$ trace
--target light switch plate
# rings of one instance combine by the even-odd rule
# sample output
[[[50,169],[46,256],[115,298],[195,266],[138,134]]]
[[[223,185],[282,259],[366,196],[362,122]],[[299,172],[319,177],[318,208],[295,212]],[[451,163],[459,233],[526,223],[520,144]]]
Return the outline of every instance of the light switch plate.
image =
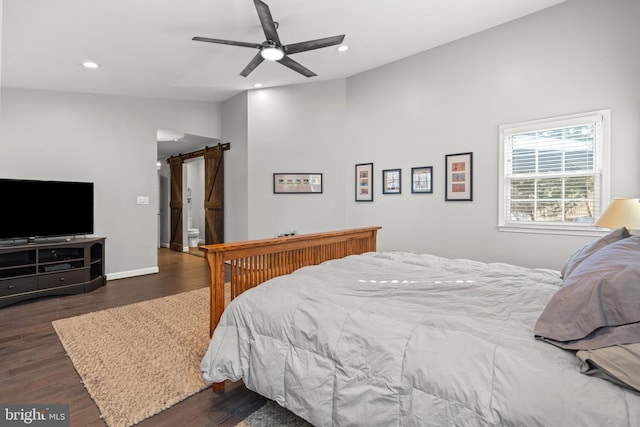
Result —
[[[137,199],[137,204],[144,205],[146,205],[150,203],[150,199],[149,196],[138,196]]]

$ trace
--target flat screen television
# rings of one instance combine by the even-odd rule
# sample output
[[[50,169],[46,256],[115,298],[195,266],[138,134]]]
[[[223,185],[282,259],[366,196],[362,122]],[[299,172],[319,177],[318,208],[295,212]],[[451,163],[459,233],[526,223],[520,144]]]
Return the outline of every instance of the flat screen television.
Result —
[[[48,181],[40,180],[0,179],[0,200],[2,200],[2,215],[0,215],[0,239],[32,239],[40,237],[54,237],[93,234],[94,228],[94,186],[92,182]]]

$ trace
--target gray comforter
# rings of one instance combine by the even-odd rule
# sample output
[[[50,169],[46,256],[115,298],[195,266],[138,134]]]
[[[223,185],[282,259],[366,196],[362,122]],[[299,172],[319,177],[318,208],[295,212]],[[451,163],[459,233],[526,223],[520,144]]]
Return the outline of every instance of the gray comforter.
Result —
[[[209,382],[242,379],[247,387],[273,400],[317,426],[375,425],[379,426],[640,426],[640,395],[599,378],[581,374],[581,362],[573,353],[534,339],[533,326],[551,295],[562,286],[558,271],[522,268],[505,264],[488,264],[467,260],[452,260],[429,255],[389,252],[353,256],[301,269],[290,275],[273,279],[233,300],[224,313],[201,364],[202,377]]]

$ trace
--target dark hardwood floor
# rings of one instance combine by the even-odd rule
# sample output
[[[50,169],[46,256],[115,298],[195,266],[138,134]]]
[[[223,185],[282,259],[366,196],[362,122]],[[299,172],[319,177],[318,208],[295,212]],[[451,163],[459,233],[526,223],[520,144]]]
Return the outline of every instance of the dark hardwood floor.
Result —
[[[107,285],[87,294],[44,298],[0,308],[0,402],[22,404],[69,404],[71,426],[105,426],[97,407],[81,383],[80,379],[51,325],[52,320],[69,317],[117,306],[175,294],[208,286],[208,270],[204,258],[163,249],[158,249],[159,273],[131,278],[108,281]],[[266,399],[249,390],[241,383],[226,382],[226,393],[217,394],[207,389],[138,424],[142,427],[157,426],[233,426],[265,403]]]

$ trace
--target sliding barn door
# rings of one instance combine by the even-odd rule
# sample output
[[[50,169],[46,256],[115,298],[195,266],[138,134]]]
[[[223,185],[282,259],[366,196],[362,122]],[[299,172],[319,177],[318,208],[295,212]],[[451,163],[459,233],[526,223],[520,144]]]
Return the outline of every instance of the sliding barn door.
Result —
[[[171,188],[170,211],[170,249],[183,252],[183,229],[182,225],[183,217],[183,196],[182,191],[183,163],[181,158],[178,157],[170,159],[170,182]]]
[[[220,145],[217,147],[206,149],[204,154],[205,162],[205,199],[204,203],[205,219],[205,244],[224,243],[224,183],[223,150]]]

